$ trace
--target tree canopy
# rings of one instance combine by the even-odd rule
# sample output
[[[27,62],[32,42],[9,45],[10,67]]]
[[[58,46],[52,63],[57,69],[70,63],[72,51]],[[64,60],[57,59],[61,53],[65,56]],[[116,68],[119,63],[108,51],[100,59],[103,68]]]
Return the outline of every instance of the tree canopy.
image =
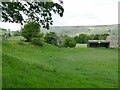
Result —
[[[0,6],[2,9],[2,21],[5,22],[20,23],[22,25],[27,22],[30,21],[35,21],[39,23],[39,25],[43,27],[44,28],[50,29],[49,28],[49,26],[53,24],[52,15],[53,13],[57,14],[61,17],[62,17],[64,12],[64,8],[63,7],[61,2],[61,4],[55,3],[51,1],[52,2],[35,2],[23,0],[24,1],[18,2],[0,2]]]
[[[33,21],[32,22],[28,22],[28,23],[24,25],[24,27],[21,31],[21,35],[27,39],[26,41],[29,42],[33,39],[31,38],[38,37],[39,33],[40,33],[40,29],[39,24]]]

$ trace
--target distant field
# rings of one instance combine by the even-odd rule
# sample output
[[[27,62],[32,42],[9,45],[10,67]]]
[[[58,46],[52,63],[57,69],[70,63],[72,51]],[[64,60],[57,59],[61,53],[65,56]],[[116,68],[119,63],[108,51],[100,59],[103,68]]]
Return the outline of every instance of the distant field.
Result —
[[[77,49],[78,47],[83,48],[87,48],[87,44],[78,44],[76,45]]]
[[[21,36],[13,36],[7,39],[9,40],[13,40],[17,41],[22,40],[25,38]]]
[[[35,46],[29,43],[19,43],[7,42],[3,42],[2,56],[3,70],[3,88],[54,88],[117,88],[118,86],[118,50],[116,49],[96,48],[86,48],[86,45],[80,45],[80,44],[75,48],[61,48],[54,46],[46,44],[43,47]]]

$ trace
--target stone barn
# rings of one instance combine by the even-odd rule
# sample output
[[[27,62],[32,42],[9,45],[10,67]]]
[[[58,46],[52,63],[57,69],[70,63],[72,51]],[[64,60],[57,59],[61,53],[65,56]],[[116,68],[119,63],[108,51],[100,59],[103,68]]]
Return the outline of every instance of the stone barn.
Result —
[[[110,46],[110,42],[105,40],[88,40],[87,47],[95,47],[93,48],[102,47],[109,48]]]
[[[110,43],[110,48],[119,48],[120,47],[120,43],[119,39],[120,41],[120,36],[108,36],[106,40],[107,41],[111,42]]]

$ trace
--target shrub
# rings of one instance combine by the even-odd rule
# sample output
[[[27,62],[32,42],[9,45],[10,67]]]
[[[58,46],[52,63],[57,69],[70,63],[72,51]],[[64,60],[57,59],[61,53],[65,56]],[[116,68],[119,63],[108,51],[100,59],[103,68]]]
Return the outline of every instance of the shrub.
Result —
[[[8,38],[12,36],[10,33],[4,33],[6,34],[2,35],[2,39],[3,41],[8,39]]]
[[[64,46],[67,47],[74,48],[76,45],[76,43],[74,39],[69,37],[65,38],[64,42]]]
[[[27,42],[31,42],[32,38],[34,38],[38,36],[40,32],[40,27],[38,23],[31,21],[33,22],[28,22],[28,23],[24,25],[24,27],[21,31],[21,35],[26,38]]]
[[[54,45],[58,45],[58,37],[56,33],[54,32],[49,32],[51,33],[47,33],[44,38],[46,43],[53,44]]]
[[[43,43],[43,40],[40,38],[32,38],[32,44],[41,46],[45,45]]]
[[[14,31],[14,36],[20,36],[20,32],[18,31]]]
[[[64,47],[64,41],[63,37],[59,37],[58,40],[58,46],[60,47]]]
[[[7,37],[11,37],[12,36],[9,32],[7,35]]]
[[[76,44],[75,40],[71,39],[70,41],[69,39],[69,46],[70,48],[74,48],[76,45]]]

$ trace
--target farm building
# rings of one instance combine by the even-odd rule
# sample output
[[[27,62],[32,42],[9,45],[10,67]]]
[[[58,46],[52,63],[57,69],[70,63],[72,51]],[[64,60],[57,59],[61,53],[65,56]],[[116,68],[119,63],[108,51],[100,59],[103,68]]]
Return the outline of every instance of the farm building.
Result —
[[[106,40],[107,41],[111,42],[110,43],[110,48],[119,48],[120,47],[120,43],[119,39],[120,41],[120,36],[108,36]]]
[[[109,48],[110,44],[110,42],[105,40],[88,40],[87,47],[104,47]]]
[[[120,43],[119,39],[120,41],[120,36],[108,36],[106,40],[88,40],[87,47],[100,47],[113,48],[120,48]]]

